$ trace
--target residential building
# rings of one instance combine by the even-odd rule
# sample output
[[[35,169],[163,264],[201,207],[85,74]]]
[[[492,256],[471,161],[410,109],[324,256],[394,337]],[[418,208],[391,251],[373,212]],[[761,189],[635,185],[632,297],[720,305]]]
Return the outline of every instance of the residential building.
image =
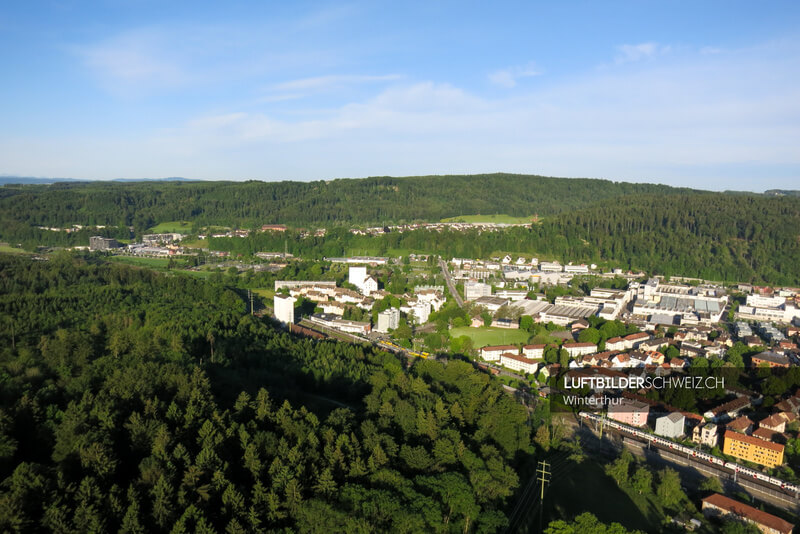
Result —
[[[674,412],[656,419],[655,434],[670,438],[678,438],[684,436],[685,417],[679,412]]]
[[[741,459],[771,468],[783,464],[784,446],[779,444],[769,442],[759,438],[742,434],[727,430],[724,435],[723,448],[723,453]]]
[[[627,344],[622,337],[614,337],[606,340],[606,349],[610,351],[621,351],[628,349]]]
[[[717,424],[709,423],[705,424],[698,424],[693,428],[692,437],[692,441],[712,448],[718,446],[719,436]]]
[[[751,357],[753,366],[759,366],[762,364],[766,364],[770,367],[790,367],[790,362],[787,356],[768,351],[760,353]]]
[[[623,338],[626,342],[627,348],[635,349],[639,347],[642,343],[651,339],[652,335],[642,332],[628,335]]]
[[[781,412],[772,415],[764,419],[759,422],[759,428],[764,428],[781,433],[786,432],[786,424],[795,420],[794,414]]]
[[[276,280],[274,283],[274,290],[277,292],[284,288],[292,289],[295,288],[299,288],[308,286],[319,290],[323,288],[327,288],[336,289],[336,281],[302,281],[280,280]]]
[[[794,526],[789,522],[749,505],[735,500],[715,492],[702,500],[702,512],[707,517],[717,517],[738,520],[753,524],[764,534],[792,534]]]
[[[368,276],[367,271],[365,266],[350,266],[348,273],[348,281],[359,289],[364,295],[368,296],[373,292],[378,291],[378,284],[374,277]]]
[[[745,408],[750,406],[751,402],[749,398],[745,396],[741,396],[708,411],[703,414],[707,419],[710,419],[714,422],[727,419],[732,419],[738,416],[739,412]]]
[[[294,305],[297,299],[291,296],[285,296],[280,294],[276,294],[273,299],[275,318],[285,324],[295,323],[295,310]]]
[[[622,398],[619,403],[610,405],[608,409],[608,417],[617,421],[631,426],[642,427],[646,425],[650,406],[646,403],[630,399]]]
[[[491,286],[482,282],[466,281],[464,285],[465,300],[470,301],[486,296],[491,296]]]
[[[563,347],[568,353],[571,358],[576,358],[583,355],[591,354],[597,352],[597,345],[592,343],[564,343]]]
[[[526,358],[533,359],[542,359],[544,356],[544,350],[547,345],[541,344],[535,344],[533,345],[526,345],[522,347],[522,353]]]
[[[499,362],[501,366],[517,371],[520,371],[527,374],[535,373],[540,363],[514,353],[502,353]]]
[[[750,434],[754,427],[754,423],[749,417],[745,416],[740,416],[729,423],[725,426],[729,430],[745,434]]]
[[[386,333],[390,330],[396,329],[399,326],[400,312],[397,308],[388,308],[378,314],[377,326],[375,330],[382,333]]]
[[[481,354],[481,358],[487,361],[499,361],[501,354],[510,352],[511,353],[518,353],[519,351],[517,347],[512,345],[503,345],[499,346],[485,346],[480,350]]]
[[[420,325],[424,324],[428,321],[430,313],[431,307],[430,303],[423,301],[418,301],[409,307],[408,313],[413,316],[416,323]]]

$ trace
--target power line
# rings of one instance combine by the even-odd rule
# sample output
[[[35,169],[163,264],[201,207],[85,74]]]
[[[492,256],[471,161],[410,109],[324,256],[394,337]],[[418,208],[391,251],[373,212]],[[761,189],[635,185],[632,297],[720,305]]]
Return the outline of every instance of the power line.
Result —
[[[537,468],[537,479],[541,484],[539,519],[539,531],[542,532],[543,503],[545,486],[550,480],[550,474],[551,474],[548,470],[548,463],[545,461],[540,461]]]

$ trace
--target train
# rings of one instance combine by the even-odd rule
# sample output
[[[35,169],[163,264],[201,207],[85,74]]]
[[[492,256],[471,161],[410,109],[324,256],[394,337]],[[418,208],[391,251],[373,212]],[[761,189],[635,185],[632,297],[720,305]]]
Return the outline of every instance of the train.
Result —
[[[416,351],[404,348],[390,341],[382,341],[377,342],[379,346],[393,352],[400,353],[404,352],[412,356],[419,357],[425,359],[430,358],[430,353],[423,351]]]
[[[640,439],[683,454],[689,457],[700,459],[735,473],[739,476],[747,476],[780,489],[787,493],[792,494],[796,497],[800,491],[800,485],[794,484],[741,465],[721,459],[708,453],[694,449],[614,420],[602,417],[596,414],[582,411],[578,414],[582,418],[600,423]]]

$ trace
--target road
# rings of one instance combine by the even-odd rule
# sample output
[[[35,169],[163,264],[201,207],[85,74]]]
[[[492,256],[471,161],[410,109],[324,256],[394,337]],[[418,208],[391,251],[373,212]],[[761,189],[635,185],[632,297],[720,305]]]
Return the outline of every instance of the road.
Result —
[[[453,282],[448,268],[446,263],[440,256],[439,261],[439,265],[441,269],[446,283],[451,294],[455,300],[459,307],[464,307],[464,303]]]

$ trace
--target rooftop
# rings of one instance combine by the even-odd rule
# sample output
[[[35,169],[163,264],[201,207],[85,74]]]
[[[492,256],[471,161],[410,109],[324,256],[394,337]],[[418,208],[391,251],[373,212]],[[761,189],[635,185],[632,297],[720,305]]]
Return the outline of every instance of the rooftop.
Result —
[[[717,493],[715,493],[703,499],[702,502],[724,510],[728,512],[762,525],[769,527],[781,533],[788,533],[792,531],[793,525],[787,521],[746,504]]]

